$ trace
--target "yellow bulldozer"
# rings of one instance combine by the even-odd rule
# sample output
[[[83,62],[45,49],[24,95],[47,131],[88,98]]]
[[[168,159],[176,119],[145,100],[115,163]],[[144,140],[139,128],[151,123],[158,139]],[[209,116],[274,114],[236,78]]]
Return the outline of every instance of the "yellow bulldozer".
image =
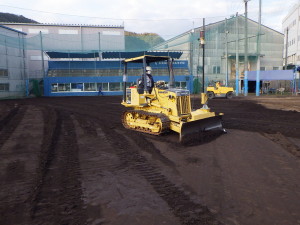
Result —
[[[222,126],[222,113],[218,114],[214,112],[211,112],[207,105],[207,101],[208,99],[205,94],[202,94],[202,101],[203,107],[192,111],[191,102],[191,98],[189,90],[181,89],[174,87],[175,82],[173,68],[173,59],[168,56],[160,56],[144,55],[142,56],[123,60],[124,69],[123,82],[123,99],[121,104],[132,109],[123,112],[121,119],[125,128],[154,135],[159,135],[167,132],[171,130],[180,134],[180,141],[184,141],[186,136],[198,134],[209,133],[214,131],[223,132],[224,130]],[[149,66],[154,62],[166,61],[169,73],[169,83],[161,81],[154,82],[152,78],[153,84],[147,85],[152,82],[147,75]],[[140,63],[143,68],[143,72],[140,78],[134,86],[128,87],[127,82],[128,76],[127,71],[128,63]]]
[[[229,99],[231,99],[233,97],[234,89],[231,87],[226,87],[221,85],[219,81],[215,83],[215,86],[208,86],[206,90],[208,98],[211,99],[215,98],[216,97],[225,97]]]

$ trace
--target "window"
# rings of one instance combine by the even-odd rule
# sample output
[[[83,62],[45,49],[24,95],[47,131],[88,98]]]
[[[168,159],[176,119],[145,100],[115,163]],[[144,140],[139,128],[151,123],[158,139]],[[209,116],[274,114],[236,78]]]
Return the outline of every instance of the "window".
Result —
[[[6,69],[0,69],[0,77],[8,77],[8,70]]]
[[[103,31],[102,34],[105,35],[114,35],[118,36],[122,34],[118,31]]]
[[[57,92],[58,90],[58,85],[56,82],[55,84],[51,84],[51,92]]]
[[[97,91],[96,86],[96,84],[94,83],[84,83],[84,91]]]
[[[83,83],[71,83],[71,91],[78,92],[79,91],[83,91]]]
[[[78,30],[65,30],[59,29],[59,34],[78,34]]]
[[[40,31],[44,34],[48,34],[49,33],[48,29],[36,29],[32,28],[28,30],[30,34],[36,34],[40,33]]]
[[[264,67],[260,67],[260,71],[265,71],[267,69]]]
[[[51,92],[85,92],[94,91],[94,92],[99,90],[99,87],[101,87],[102,91],[122,91],[123,89],[123,83],[121,82],[113,82],[111,83],[52,83],[51,86]],[[186,82],[180,82],[180,84],[179,84],[181,88],[186,88]],[[127,87],[128,87],[132,84],[128,83],[127,82]]]
[[[61,92],[70,91],[70,84],[68,83],[64,84],[58,84],[58,91]]]
[[[220,66],[213,66],[213,73],[216,74],[220,74]]]
[[[273,67],[273,70],[279,70],[279,67]]]
[[[109,90],[112,91],[120,91],[121,89],[121,83],[117,82],[112,82],[114,83],[110,83],[109,86]]]
[[[0,83],[0,91],[4,92],[5,91],[9,91],[9,83]]]
[[[108,91],[109,89],[109,84],[107,83],[102,83],[102,91]]]

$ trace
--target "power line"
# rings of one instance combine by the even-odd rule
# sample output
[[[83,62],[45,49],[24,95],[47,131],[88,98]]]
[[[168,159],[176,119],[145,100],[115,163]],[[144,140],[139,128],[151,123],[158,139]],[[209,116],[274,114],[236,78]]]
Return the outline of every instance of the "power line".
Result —
[[[25,10],[30,11],[43,13],[52,14],[60,15],[65,16],[81,17],[93,18],[104,19],[114,19],[112,18],[103,18],[97,17],[85,16],[81,16],[77,15],[67,14],[52,12],[43,11],[30,9],[18,7],[11,6],[5,5],[0,5],[1,6],[8,7],[12,8]],[[115,19],[118,20],[123,20],[121,19]]]
[[[204,19],[202,18],[177,18],[159,19],[147,19],[133,18],[129,19],[119,18],[110,18],[102,17],[84,16],[78,15],[68,14],[53,12],[44,11],[38,10],[29,9],[25,8],[12,6],[6,5],[0,5],[0,6],[5,7],[13,8],[18,9],[30,11],[42,13],[52,14],[64,16],[80,17],[96,19],[111,20],[130,21],[128,20],[137,21],[158,21],[177,20],[185,20],[190,21]],[[230,15],[225,15],[223,16],[217,16],[205,17],[206,19],[223,18],[227,17]]]

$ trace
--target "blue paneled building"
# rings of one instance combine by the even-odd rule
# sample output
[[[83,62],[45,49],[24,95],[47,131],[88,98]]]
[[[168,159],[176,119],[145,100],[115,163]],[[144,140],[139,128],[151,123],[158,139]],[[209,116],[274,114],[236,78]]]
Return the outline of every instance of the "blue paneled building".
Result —
[[[55,59],[48,62],[48,68],[47,75],[44,79],[44,96],[94,96],[98,94],[100,88],[105,95],[121,95],[123,88],[123,69],[122,60],[115,58],[119,56],[123,58],[129,58],[141,55],[141,52],[119,53],[115,52],[107,53],[102,53],[101,57],[99,57],[98,53],[75,53],[47,52],[48,56]],[[190,73],[187,60],[176,60],[175,59],[173,67],[175,76],[176,86],[180,88],[192,91],[192,86],[193,78]],[[153,70],[152,74],[155,81],[162,80],[169,82],[167,63],[163,62],[159,62],[150,64]],[[128,65],[128,85],[134,85],[140,77],[142,73],[142,65],[134,63]],[[178,59],[182,53],[176,52],[143,52],[143,54],[152,55],[168,55],[173,58]],[[61,60],[64,59],[68,58],[68,60]],[[103,60],[99,61],[99,58]]]

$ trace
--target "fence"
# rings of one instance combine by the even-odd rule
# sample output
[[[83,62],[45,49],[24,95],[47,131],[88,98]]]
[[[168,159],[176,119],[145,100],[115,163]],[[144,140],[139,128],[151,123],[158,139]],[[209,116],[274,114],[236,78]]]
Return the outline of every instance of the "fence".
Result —
[[[236,87],[242,93],[245,67],[249,71],[262,70],[281,70],[283,63],[282,55],[284,46],[283,39],[283,34],[264,26],[259,30],[258,22],[248,19],[248,50],[247,54],[248,64],[245,66],[245,17],[239,15],[228,18],[218,17],[205,19],[204,27],[202,18],[191,21],[138,21],[150,29],[141,34],[126,30],[133,25],[125,26],[87,26],[45,25],[37,32],[38,27],[31,25],[35,30],[35,34],[29,32],[26,37],[12,36],[5,33],[0,33],[0,47],[12,51],[23,52],[22,59],[24,63],[17,66],[24,72],[19,72],[20,81],[25,84],[25,80],[44,78],[47,74],[48,62],[52,60],[44,53],[48,51],[71,53],[77,52],[99,54],[96,58],[65,58],[59,60],[74,61],[103,61],[102,52],[115,52],[119,53],[127,52],[162,51],[167,52],[183,52],[181,59],[188,61],[190,73],[194,76],[194,91],[199,92],[204,75],[205,86],[216,81],[220,81],[226,85]],[[200,33],[205,28],[205,50],[200,44]],[[12,61],[7,54],[1,54],[3,61]],[[276,88],[284,84],[278,81],[271,84]],[[1,65],[1,69],[13,71],[12,67]],[[155,27],[163,27],[160,33],[154,33]],[[19,29],[21,25],[10,25],[10,27]],[[23,32],[27,32],[29,28],[23,25]],[[260,60],[260,68],[256,67]],[[67,28],[73,32],[66,32]],[[289,85],[285,84],[287,91]],[[79,75],[84,74],[82,70]]]

